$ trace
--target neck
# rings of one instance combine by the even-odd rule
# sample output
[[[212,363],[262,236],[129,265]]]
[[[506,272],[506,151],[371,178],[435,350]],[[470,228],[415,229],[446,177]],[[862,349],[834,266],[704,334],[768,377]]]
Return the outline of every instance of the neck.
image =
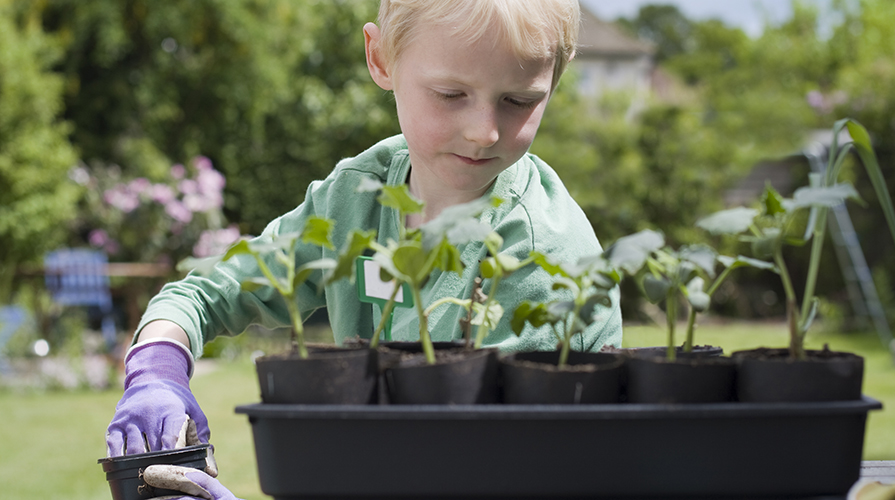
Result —
[[[408,177],[408,186],[411,194],[426,204],[422,214],[408,214],[405,223],[408,228],[415,228],[435,218],[445,209],[452,206],[473,201],[481,197],[490,188],[491,184],[480,190],[472,191],[457,191],[445,189],[443,185],[436,186],[427,185],[419,180],[418,176],[414,176],[412,168]]]

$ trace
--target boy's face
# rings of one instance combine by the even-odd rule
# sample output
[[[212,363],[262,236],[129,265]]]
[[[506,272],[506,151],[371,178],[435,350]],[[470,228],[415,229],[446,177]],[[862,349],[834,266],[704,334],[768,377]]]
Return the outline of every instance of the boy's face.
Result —
[[[425,200],[432,195],[456,199],[473,199],[484,193],[499,173],[514,163],[526,153],[534,138],[550,95],[554,64],[553,59],[520,62],[509,47],[497,41],[493,30],[476,43],[468,43],[451,36],[448,28],[437,25],[423,27],[418,36],[400,56],[390,73],[383,69],[378,78],[371,66],[374,79],[383,88],[394,91],[400,125],[407,141],[411,160],[411,188],[417,187]]]

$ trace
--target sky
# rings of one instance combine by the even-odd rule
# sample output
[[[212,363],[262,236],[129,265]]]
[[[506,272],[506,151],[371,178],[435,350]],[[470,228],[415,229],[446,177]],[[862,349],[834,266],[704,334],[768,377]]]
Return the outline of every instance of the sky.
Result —
[[[727,25],[739,27],[752,37],[760,35],[766,19],[773,23],[778,23],[788,18],[791,14],[791,2],[787,0],[581,0],[585,5],[600,18],[609,21],[622,17],[635,17],[641,5],[654,4],[673,4],[688,18],[699,20],[714,18],[722,20]],[[816,4],[822,7],[829,4],[829,0],[807,0],[808,4]]]

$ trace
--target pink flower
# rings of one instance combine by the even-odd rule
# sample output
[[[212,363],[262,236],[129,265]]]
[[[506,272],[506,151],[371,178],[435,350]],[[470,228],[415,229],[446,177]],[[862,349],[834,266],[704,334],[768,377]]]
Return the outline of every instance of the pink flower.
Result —
[[[155,202],[164,205],[175,199],[175,192],[171,187],[165,184],[154,184],[149,191],[150,198]]]
[[[232,244],[239,240],[240,236],[240,231],[236,225],[232,225],[226,228],[217,230],[207,230],[202,232],[197,243],[192,250],[195,257],[207,257],[224,253]]]
[[[195,166],[200,172],[206,170],[213,170],[212,163],[210,159],[204,156],[196,156],[193,161]]]
[[[199,187],[198,183],[194,180],[190,179],[185,179],[180,181],[178,187],[179,191],[185,195],[195,194],[199,192]]]
[[[226,184],[226,179],[221,173],[216,170],[210,168],[208,169],[200,170],[196,178],[199,192],[206,194],[216,193],[220,193]]]
[[[183,203],[186,208],[192,212],[205,212],[210,210],[209,204],[205,196],[197,193],[195,194],[189,194],[183,197]]]
[[[104,192],[104,198],[105,202],[125,213],[130,213],[139,206],[140,202],[138,195],[131,190],[128,186],[120,184]]]
[[[140,177],[142,178],[136,178],[130,181],[127,186],[130,191],[137,195],[144,193],[152,187],[152,183],[148,179]]]
[[[172,178],[179,180],[184,178],[186,173],[185,167],[181,164],[176,164],[171,167],[170,173]]]
[[[165,205],[165,213],[177,221],[183,223],[189,223],[192,219],[192,211],[180,201],[177,200],[173,200]]]
[[[94,247],[103,249],[107,254],[112,255],[117,254],[120,249],[120,246],[118,242],[110,237],[106,231],[102,229],[95,229],[89,233],[88,238],[89,244]]]

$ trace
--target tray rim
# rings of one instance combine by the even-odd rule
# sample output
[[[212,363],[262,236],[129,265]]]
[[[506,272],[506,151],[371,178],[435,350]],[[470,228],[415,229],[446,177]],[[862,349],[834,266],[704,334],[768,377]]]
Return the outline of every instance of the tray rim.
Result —
[[[251,418],[272,418],[305,420],[316,419],[367,420],[560,420],[654,419],[727,418],[857,414],[884,408],[880,401],[865,395],[859,400],[820,402],[752,403],[737,402],[686,404],[635,404],[629,403],[582,405],[520,405],[498,404],[464,405],[317,405],[252,403],[237,406],[234,413],[247,415]]]

